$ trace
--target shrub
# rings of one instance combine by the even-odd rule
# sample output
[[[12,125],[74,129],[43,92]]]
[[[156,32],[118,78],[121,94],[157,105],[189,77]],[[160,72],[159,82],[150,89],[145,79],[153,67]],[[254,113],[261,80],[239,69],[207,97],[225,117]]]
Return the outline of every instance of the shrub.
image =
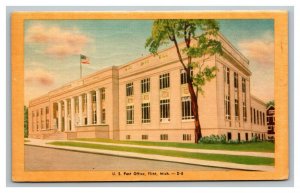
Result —
[[[224,135],[218,136],[220,135],[209,135],[211,136],[206,136],[202,137],[199,141],[199,143],[208,144],[217,144],[222,143],[222,144],[226,143],[226,136]]]

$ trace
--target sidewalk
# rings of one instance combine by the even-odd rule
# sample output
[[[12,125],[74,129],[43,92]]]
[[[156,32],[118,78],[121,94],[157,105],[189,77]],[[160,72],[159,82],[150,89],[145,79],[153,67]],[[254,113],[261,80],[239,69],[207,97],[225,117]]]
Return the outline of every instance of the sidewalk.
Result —
[[[256,165],[250,165],[240,164],[225,162],[216,161],[200,160],[195,159],[166,156],[151,154],[152,155],[146,154],[129,152],[119,151],[104,150],[85,148],[80,147],[62,146],[51,145],[46,143],[57,141],[67,141],[65,140],[50,140],[28,139],[31,141],[24,144],[30,145],[37,146],[74,151],[91,153],[111,155],[126,157],[147,159],[174,162],[190,164],[209,166],[216,167],[236,169],[244,170],[263,171],[270,171],[274,170],[274,166]],[[97,142],[91,142],[71,140],[73,142],[77,142],[91,144],[98,144],[111,146],[115,146],[132,147],[153,149],[170,150],[189,152],[198,153],[219,154],[236,155],[241,155],[261,157],[269,157],[273,158],[275,154],[271,153],[249,152],[223,151],[221,150],[207,150],[193,149],[181,148],[167,147],[149,146],[145,146],[125,144],[117,144]]]

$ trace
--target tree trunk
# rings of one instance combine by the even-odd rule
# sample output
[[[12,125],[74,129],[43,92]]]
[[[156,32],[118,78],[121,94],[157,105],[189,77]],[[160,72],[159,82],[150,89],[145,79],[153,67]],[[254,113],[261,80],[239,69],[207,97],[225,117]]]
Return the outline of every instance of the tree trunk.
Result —
[[[195,92],[191,81],[189,80],[188,81],[188,87],[191,97],[192,112],[194,116],[195,132],[195,143],[198,143],[199,139],[203,138],[202,137],[201,128],[199,117],[198,108],[198,104],[197,97]],[[189,79],[189,75],[188,78]]]

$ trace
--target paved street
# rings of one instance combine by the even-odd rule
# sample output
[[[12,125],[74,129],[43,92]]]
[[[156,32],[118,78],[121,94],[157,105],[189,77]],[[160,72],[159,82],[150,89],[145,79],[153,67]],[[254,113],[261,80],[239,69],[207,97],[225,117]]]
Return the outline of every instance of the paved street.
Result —
[[[89,153],[85,153],[63,150],[54,149],[42,147],[38,147],[25,145],[25,170],[203,170],[226,170],[226,169],[187,164],[175,163],[160,161],[141,159],[121,157],[114,156],[108,155],[102,155]]]

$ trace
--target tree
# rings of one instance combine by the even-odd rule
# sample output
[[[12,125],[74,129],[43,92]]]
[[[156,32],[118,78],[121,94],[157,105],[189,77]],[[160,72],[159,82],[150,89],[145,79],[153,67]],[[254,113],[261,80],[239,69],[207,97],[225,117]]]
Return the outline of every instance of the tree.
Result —
[[[28,109],[25,105],[24,108],[24,137],[26,137],[27,139],[28,135]]]
[[[170,20],[160,19],[154,21],[151,36],[146,41],[145,47],[148,48],[150,53],[157,55],[158,48],[169,43],[173,43],[176,49],[179,61],[186,73],[188,88],[191,98],[192,112],[194,116],[195,132],[195,143],[197,143],[202,136],[198,110],[198,91],[202,94],[204,93],[203,86],[209,81],[215,77],[217,69],[216,66],[210,67],[204,61],[214,54],[222,54],[222,48],[221,43],[217,39],[219,28],[217,21],[208,19],[201,19],[197,20],[193,19],[189,20],[185,19],[174,19]],[[197,68],[199,73],[191,74],[191,70]],[[201,58],[203,62],[199,62]],[[179,43],[181,40],[183,43]]]
[[[274,100],[270,100],[272,101],[267,102],[266,107],[269,108],[267,107],[271,106],[275,107],[275,103]]]

